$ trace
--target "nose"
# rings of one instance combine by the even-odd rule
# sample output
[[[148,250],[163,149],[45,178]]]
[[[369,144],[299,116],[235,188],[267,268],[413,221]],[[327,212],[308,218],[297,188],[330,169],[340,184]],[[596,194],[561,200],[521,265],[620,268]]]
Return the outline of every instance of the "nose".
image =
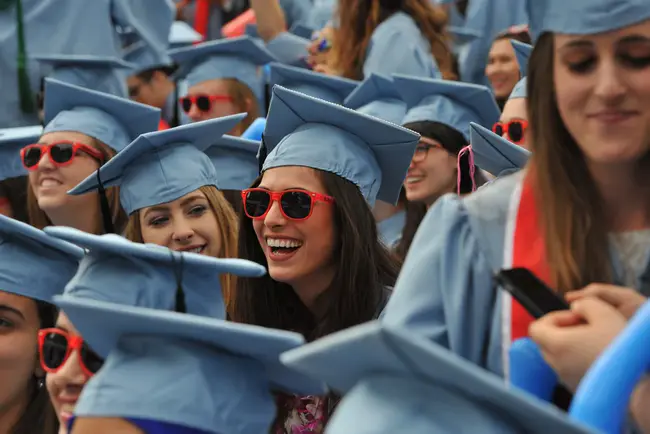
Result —
[[[56,168],[51,159],[49,153],[44,150],[43,151],[41,157],[39,161],[38,168],[40,170],[46,169],[50,169],[51,170]]]
[[[202,118],[202,113],[198,108],[197,104],[192,104],[190,110],[187,114],[190,119],[195,122],[201,120]]]
[[[279,201],[275,201],[271,203],[269,211],[264,219],[264,225],[269,228],[273,229],[272,228],[285,225],[286,223],[286,219],[282,213],[280,207]]]
[[[175,242],[182,243],[189,243],[192,239],[194,235],[194,230],[186,219],[182,218],[175,218],[172,224],[173,230],[172,238]]]
[[[63,365],[56,373],[56,380],[62,387],[81,386],[86,382],[87,378],[81,368],[79,357],[79,351],[74,349]]]
[[[625,96],[627,91],[627,88],[624,81],[625,73],[618,70],[614,59],[608,61],[603,60],[598,69],[596,79],[596,84],[594,92],[596,96],[610,105],[614,105],[620,103]]]
[[[413,169],[416,165],[417,164],[413,158],[412,158],[409,165],[409,170]]]

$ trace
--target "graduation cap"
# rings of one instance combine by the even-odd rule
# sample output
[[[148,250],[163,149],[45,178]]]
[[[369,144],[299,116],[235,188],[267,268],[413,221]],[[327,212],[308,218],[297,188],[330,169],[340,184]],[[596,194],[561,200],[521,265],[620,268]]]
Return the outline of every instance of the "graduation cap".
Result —
[[[263,100],[263,84],[258,68],[277,59],[264,47],[263,43],[247,36],[207,42],[188,47],[171,50],[168,55],[179,65],[186,74],[185,78],[189,87],[209,80],[230,78],[239,80],[250,88],[260,101]]]
[[[314,27],[303,24],[298,22],[293,25],[290,29],[289,32],[297,36],[308,40],[312,39],[316,30]]]
[[[218,184],[220,189],[225,190],[243,190],[251,186],[253,182],[259,175],[259,163],[257,159],[257,154],[260,147],[260,142],[232,136],[224,135],[204,151],[206,153],[214,165],[219,179]]]
[[[174,49],[183,47],[197,43],[203,40],[202,35],[193,29],[190,25],[183,21],[176,21],[172,23],[169,36],[169,45],[170,49]]]
[[[275,56],[278,61],[287,65],[290,65],[302,68],[310,68],[305,59],[309,56],[308,48],[311,43],[311,40],[288,32],[281,32],[273,39],[266,44],[267,49]]]
[[[276,167],[289,166],[304,166],[333,173],[357,185],[367,202],[372,206],[377,198],[388,203],[396,203],[413,154],[420,137],[417,133],[383,120],[279,86],[274,86],[263,142],[266,154],[261,171]]]
[[[132,71],[135,65],[124,60],[114,57],[87,55],[57,55],[44,54],[29,56],[33,59],[52,67],[51,71],[46,77],[73,85],[125,98],[128,97],[126,78]]]
[[[143,134],[109,161],[71,190],[67,194],[78,195],[99,189],[100,183],[106,188],[112,186],[120,186],[120,203],[128,215],[139,209],[170,202],[207,185],[213,185],[219,188],[220,175],[216,170],[211,160],[204,152],[216,139],[234,128],[247,115],[239,114],[185,125],[170,129]]]
[[[484,126],[491,126],[500,119],[500,110],[490,89],[485,86],[438,79],[429,79],[395,74],[393,78],[396,86],[408,108],[403,124],[425,121],[439,122],[457,130],[469,140],[469,125],[471,121]]]
[[[516,84],[511,93],[509,97],[509,99],[527,98],[527,77],[524,77]]]
[[[271,70],[270,85],[272,87],[278,85],[331,103],[342,104],[345,99],[357,86],[359,82],[345,78],[328,75],[315,72],[304,69],[274,63],[270,65]]]
[[[407,429],[408,433],[421,434],[464,432],[479,432],[489,434],[524,433],[591,433],[589,429],[569,420],[565,413],[522,392],[508,387],[502,379],[475,365],[432,342],[407,330],[386,326],[377,320],[330,335],[282,355],[281,360],[285,365],[323,381],[335,391],[343,393],[344,397],[328,425],[328,434],[348,434],[353,426],[355,434],[390,434]]]
[[[528,161],[531,153],[524,148],[515,144],[485,128],[475,123],[470,123],[470,140],[475,164],[489,173],[497,177],[522,169]]]
[[[512,39],[510,41],[515,53],[516,57],[519,67],[521,76],[524,77],[527,75],[528,60],[531,54],[533,49],[532,45],[528,44]]]
[[[134,243],[114,234],[94,235],[68,227],[48,227],[46,232],[49,236],[70,242],[88,250],[75,276],[66,286],[64,294],[54,298],[55,302],[65,313],[94,351],[104,358],[117,348],[121,336],[134,334],[194,341],[214,346],[229,354],[253,358],[261,362],[272,386],[301,393],[316,393],[324,391],[320,381],[310,381],[279,363],[279,353],[303,344],[304,340],[299,334],[282,331],[275,332],[263,327],[227,322],[220,277],[224,274],[250,278],[263,276],[266,272],[264,267],[251,261],[240,259],[220,259],[194,253],[174,251],[159,245]]]
[[[61,131],[73,131],[85,134],[100,141],[118,152],[128,145],[137,136],[144,133],[157,130],[160,119],[160,110],[156,108],[112,95],[83,88],[52,79],[45,79],[45,100],[44,104],[45,122],[44,134]]]
[[[40,126],[32,126],[28,127],[20,127],[4,129],[0,129],[0,181],[6,179],[26,175],[27,171],[23,166],[20,154],[21,149],[28,145],[36,143],[42,134],[43,128]]]
[[[51,238],[42,231],[22,222],[0,215],[0,273],[0,290],[50,303],[54,295],[63,293],[64,287],[74,275],[84,253],[82,249],[66,242]]]
[[[527,9],[530,20],[531,34],[535,39],[545,32],[551,32],[565,34],[582,35],[604,33],[622,28],[645,21],[650,19],[650,11],[647,0],[573,0],[569,1],[557,0],[527,0]]]
[[[392,79],[378,74],[372,73],[362,82],[357,87],[344,101],[345,106],[365,114],[372,116],[400,125],[406,113],[406,104],[401,100],[401,96],[396,87]]]
[[[173,62],[166,51],[157,52],[145,44],[144,41],[139,41],[129,46],[125,49],[124,59],[136,66],[133,68],[133,73],[136,74],[152,69],[171,66]]]

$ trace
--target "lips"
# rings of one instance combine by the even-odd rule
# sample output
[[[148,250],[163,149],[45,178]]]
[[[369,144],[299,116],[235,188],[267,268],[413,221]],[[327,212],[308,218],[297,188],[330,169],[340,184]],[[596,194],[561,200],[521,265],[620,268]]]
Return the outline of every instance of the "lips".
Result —
[[[62,182],[54,178],[48,177],[44,177],[39,180],[39,186],[43,188],[53,188],[62,185]]]
[[[611,110],[613,111],[604,111],[596,113],[589,115],[589,118],[602,122],[607,123],[615,123],[622,122],[628,120],[636,115],[637,113],[633,111]]]
[[[204,245],[196,245],[175,249],[178,251],[190,253],[201,254],[204,252],[207,245],[203,244]]]

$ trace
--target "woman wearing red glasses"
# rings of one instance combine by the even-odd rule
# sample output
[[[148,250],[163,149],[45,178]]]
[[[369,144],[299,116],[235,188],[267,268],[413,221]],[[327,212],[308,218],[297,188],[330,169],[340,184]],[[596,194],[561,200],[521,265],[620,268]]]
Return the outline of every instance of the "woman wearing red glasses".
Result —
[[[371,207],[377,199],[391,203],[397,201],[404,175],[419,136],[401,127],[336,105],[275,86],[264,136],[262,174],[254,183],[254,188],[242,191],[244,211],[240,225],[240,258],[252,260],[267,267],[270,274],[258,279],[239,278],[237,289],[233,295],[233,321],[299,332],[310,340],[371,320],[380,314],[396,278],[398,265],[379,239]],[[273,433],[321,432],[336,403],[336,397],[294,396],[280,395],[278,399],[280,409]]]
[[[29,171],[28,210],[30,224],[38,228],[54,225],[70,226],[91,233],[115,232],[121,230],[124,218],[120,207],[117,192],[112,190],[79,197],[69,196],[67,192],[103,164],[141,133],[157,130],[160,110],[114,96],[47,79],[45,86],[45,119],[46,125],[38,143],[22,148],[21,155],[23,165]]]
[[[265,107],[265,98],[263,77],[261,66],[276,60],[274,56],[259,42],[247,37],[240,37],[200,44],[190,47],[177,49],[170,52],[172,58],[186,74],[184,78],[187,89],[187,94],[179,99],[179,104],[192,122],[207,120],[240,113],[247,113],[246,118],[231,131],[228,135],[240,136],[262,112],[261,107]]]
[[[0,215],[0,335],[0,385],[0,433],[15,433],[56,434],[60,430],[44,384],[44,377],[48,370],[38,362],[37,341],[38,329],[54,326],[57,311],[51,303],[52,297],[63,292],[64,287],[76,272],[79,260],[83,255],[83,250],[75,246],[49,237],[39,230],[28,225]]]
[[[493,126],[492,131],[497,134],[518,145],[528,149],[527,142],[528,116],[526,105],[526,93],[527,79],[524,77],[515,87],[504,107],[499,121]]]

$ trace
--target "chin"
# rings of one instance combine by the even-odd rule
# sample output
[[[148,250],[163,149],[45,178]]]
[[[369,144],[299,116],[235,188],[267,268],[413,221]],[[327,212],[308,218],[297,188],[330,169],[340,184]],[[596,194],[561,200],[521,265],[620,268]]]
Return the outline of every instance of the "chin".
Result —
[[[618,164],[627,164],[634,163],[647,156],[650,152],[649,146],[642,146],[640,141],[624,140],[604,140],[600,138],[597,140],[593,140],[590,146],[584,149],[584,153],[587,160],[593,163],[605,165]]]
[[[68,205],[67,197],[53,196],[42,196],[36,200],[40,209],[45,212],[56,210],[64,207]]]

